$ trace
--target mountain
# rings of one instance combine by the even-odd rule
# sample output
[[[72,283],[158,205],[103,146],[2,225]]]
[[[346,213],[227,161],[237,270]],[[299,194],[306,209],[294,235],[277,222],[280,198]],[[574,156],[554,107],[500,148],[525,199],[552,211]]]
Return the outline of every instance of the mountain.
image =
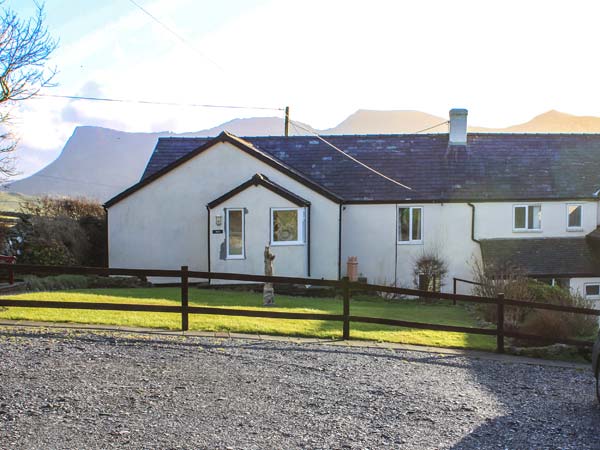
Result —
[[[7,187],[8,192],[29,195],[63,195],[84,197],[105,201],[139,181],[142,173],[151,155],[158,138],[179,136],[192,137],[215,136],[225,129],[239,136],[250,135],[282,135],[284,128],[283,119],[274,117],[265,118],[235,119],[212,128],[195,132],[177,134],[169,132],[147,133],[135,133],[119,131],[101,127],[83,126],[75,128],[73,134],[67,141],[59,157],[40,171],[26,178],[10,183]],[[311,126],[300,123],[302,127],[312,130]],[[290,134],[296,134],[295,129],[290,129]]]
[[[434,127],[428,132],[447,132],[446,119],[440,117],[417,111],[388,111],[366,110],[358,110],[334,128],[327,129],[322,131],[323,134],[385,134],[414,133],[429,128]]]
[[[600,117],[588,116],[578,116],[553,110],[551,110],[537,116],[525,123],[503,128],[470,127],[469,130],[475,132],[492,132],[515,133],[600,133]]]
[[[66,143],[58,158],[40,171],[24,179],[10,183],[7,188],[9,192],[30,195],[62,195],[87,197],[105,201],[137,182],[140,178],[158,138],[168,136],[215,136],[225,129],[239,136],[282,135],[284,128],[283,118],[274,117],[235,119],[212,128],[195,132],[177,134],[169,132],[149,133],[133,133],[92,126],[77,127]],[[335,127],[323,130],[315,130],[310,125],[299,123],[290,126],[290,135],[307,134],[309,130],[325,135],[332,134],[382,134],[426,132],[431,133],[446,133],[448,129],[445,118],[416,111],[388,111],[358,110]],[[556,111],[548,111],[525,123],[503,128],[468,127],[471,132],[580,132],[593,133],[600,132],[600,117],[576,116]]]

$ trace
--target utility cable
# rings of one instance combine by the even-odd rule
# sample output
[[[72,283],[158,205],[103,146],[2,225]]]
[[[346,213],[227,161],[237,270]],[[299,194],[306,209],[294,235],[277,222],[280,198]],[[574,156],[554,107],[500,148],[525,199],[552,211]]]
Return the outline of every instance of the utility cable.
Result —
[[[438,127],[449,123],[447,120],[442,122],[424,129],[417,131],[411,134],[418,134]]]
[[[152,105],[169,106],[191,107],[210,108],[233,109],[267,110],[276,111],[283,111],[285,108],[279,108],[256,106],[230,105],[204,104],[189,103],[163,102],[144,100],[120,99],[110,98],[92,97],[69,95],[47,94],[35,94],[35,97],[58,98],[76,100],[111,102],[121,103],[144,104]]]
[[[296,123],[297,126],[302,129],[313,135],[327,145],[361,166],[381,177],[397,185],[409,190],[414,190],[408,186],[407,186],[392,178],[387,176],[366,164],[339,148],[318,134],[311,130],[301,125],[300,123],[293,121],[287,115],[287,119],[292,123]]]
[[[134,0],[130,0],[128,1],[138,8],[171,34],[177,38],[181,42],[190,48],[202,57],[210,62],[221,71],[224,72],[224,69],[216,62],[210,58],[204,53],[199,50],[186,39],[155,16],[147,10]]]

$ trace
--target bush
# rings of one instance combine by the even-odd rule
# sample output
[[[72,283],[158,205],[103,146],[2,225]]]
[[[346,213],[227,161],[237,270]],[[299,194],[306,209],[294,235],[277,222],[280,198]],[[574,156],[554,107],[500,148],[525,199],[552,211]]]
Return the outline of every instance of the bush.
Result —
[[[448,271],[447,264],[439,255],[437,251],[425,251],[414,261],[413,272],[413,280],[414,284],[417,289],[435,292],[439,292],[444,284],[444,281]]]
[[[507,266],[501,267],[484,267],[480,264],[475,264],[474,269],[475,281],[482,284],[475,287],[474,294],[485,297],[497,297],[499,293],[504,293],[506,298],[575,307],[592,308],[592,303],[566,289],[556,286],[550,286],[525,277],[521,271]],[[598,322],[595,316],[529,308],[506,306],[505,311],[505,325],[507,329],[550,338],[562,339],[588,337],[594,335],[598,329]],[[496,304],[490,305],[479,305],[477,308],[483,319],[491,323],[496,323]]]
[[[147,282],[135,277],[106,277],[94,276],[72,275],[60,275],[47,277],[27,276],[24,278],[25,286],[25,290],[34,292],[45,291],[75,290],[82,289],[115,288],[124,288],[145,287],[151,285]]]
[[[31,264],[54,265],[70,265],[103,266],[106,259],[106,232],[105,213],[101,205],[95,202],[82,199],[55,198],[45,197],[40,199],[30,200],[24,203],[22,207],[22,216],[17,224],[12,228],[5,241],[10,254],[17,256],[19,262]]]
[[[525,333],[562,339],[594,336],[598,329],[598,322],[595,316],[538,309],[534,309],[527,315],[520,329]],[[534,301],[558,305],[586,308],[592,308],[593,304],[578,294],[574,294],[565,289],[555,286],[550,286],[537,282],[532,281],[529,286],[533,296]]]

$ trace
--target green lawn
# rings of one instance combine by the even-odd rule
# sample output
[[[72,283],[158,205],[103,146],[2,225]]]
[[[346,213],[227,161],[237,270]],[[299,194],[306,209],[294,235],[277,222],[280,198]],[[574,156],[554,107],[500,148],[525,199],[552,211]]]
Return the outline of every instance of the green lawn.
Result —
[[[27,308],[12,307],[0,312],[0,318],[39,321],[74,322],[90,324],[103,324],[172,329],[180,329],[180,314],[155,313]],[[190,315],[190,330],[219,331],[333,338],[341,338],[341,322],[269,319],[206,315]],[[401,319],[411,321],[463,326],[478,326],[475,319],[464,307],[445,304],[428,304],[407,300],[394,303],[377,298],[352,299],[350,314],[354,315]],[[351,323],[351,338],[358,339],[447,347],[472,348],[491,350],[495,348],[494,337],[461,333],[399,328],[373,324]],[[153,304],[179,304],[180,288],[138,288],[134,289],[105,289],[52,292],[41,292],[13,295],[6,298],[24,299]],[[261,310],[262,296],[256,293],[218,290],[207,290],[191,288],[189,292],[190,305]],[[276,306],[268,309],[274,311],[303,312],[342,314],[341,299],[292,297],[277,295]]]

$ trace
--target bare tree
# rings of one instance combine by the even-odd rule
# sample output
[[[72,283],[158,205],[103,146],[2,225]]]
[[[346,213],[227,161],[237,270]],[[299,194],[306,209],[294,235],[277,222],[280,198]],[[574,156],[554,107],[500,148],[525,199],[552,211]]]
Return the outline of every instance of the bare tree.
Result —
[[[15,175],[14,160],[10,154],[16,147],[17,141],[10,131],[9,123],[10,117],[9,106],[28,99],[37,94],[41,88],[52,85],[52,80],[56,73],[56,69],[48,69],[46,65],[48,59],[57,46],[57,42],[51,38],[44,24],[45,17],[43,4],[36,4],[37,8],[36,13],[33,17],[25,19],[19,18],[15,12],[8,8],[1,1],[0,6],[0,176],[7,177]]]

